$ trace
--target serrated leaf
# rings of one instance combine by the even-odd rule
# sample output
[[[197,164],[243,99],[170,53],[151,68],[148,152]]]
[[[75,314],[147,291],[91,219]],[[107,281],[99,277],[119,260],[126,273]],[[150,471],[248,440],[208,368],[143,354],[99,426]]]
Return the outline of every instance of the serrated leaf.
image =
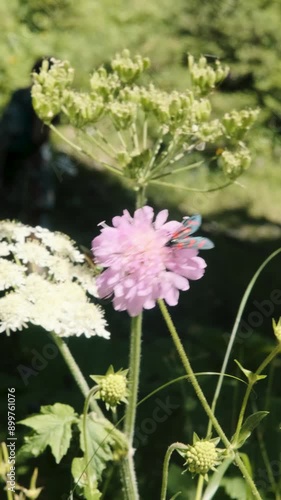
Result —
[[[37,433],[34,435],[26,438],[26,442],[20,451],[21,453],[36,456],[40,455],[45,449],[49,445],[57,463],[59,463],[62,458],[66,453],[69,447],[72,434],[71,427],[73,423],[77,423],[78,419],[72,407],[68,405],[57,403],[55,404],[41,407],[40,414],[27,418],[17,423],[25,425],[33,429]]]
[[[270,413],[267,411],[258,411],[248,417],[245,421],[241,428],[238,439],[236,445],[238,448],[242,446],[249,437],[255,428],[256,428],[263,418],[264,418]]]
[[[113,460],[112,448],[115,443],[113,436],[110,431],[113,427],[107,419],[98,417],[93,413],[87,414],[86,434],[88,453],[88,458],[90,462],[88,465],[90,475],[94,474],[97,479],[100,480],[103,471],[107,465],[107,462]],[[80,435],[80,445],[82,450],[85,451],[83,431],[82,430],[82,418],[79,423]],[[85,460],[84,462],[84,469],[85,467]]]
[[[233,477],[231,478],[223,478],[221,485],[225,490],[229,497],[234,500],[251,500],[251,496],[250,498],[246,482],[245,481],[242,477]]]

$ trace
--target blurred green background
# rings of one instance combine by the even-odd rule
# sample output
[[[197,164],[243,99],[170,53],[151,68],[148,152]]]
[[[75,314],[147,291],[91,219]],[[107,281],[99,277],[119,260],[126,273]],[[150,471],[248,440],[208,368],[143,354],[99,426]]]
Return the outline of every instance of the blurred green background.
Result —
[[[188,86],[187,53],[192,53],[196,58],[203,54],[211,60],[217,57],[230,66],[230,76],[212,96],[213,107],[218,116],[233,108],[259,107],[261,111],[257,123],[247,137],[254,158],[250,169],[232,186],[216,193],[190,195],[185,192],[155,189],[149,191],[149,203],[160,209],[168,206],[173,217],[199,212],[203,215],[203,231],[215,241],[216,249],[205,255],[208,265],[205,279],[191,284],[191,291],[182,295],[179,306],[172,311],[196,371],[219,371],[226,343],[242,294],[255,271],[268,254],[281,245],[281,144],[280,137],[281,115],[281,13],[279,0],[201,0],[126,1],[60,0],[2,0],[0,6],[0,106],[2,110],[13,90],[29,84],[31,67],[38,56],[51,55],[61,59],[68,59],[76,70],[76,84],[78,88],[84,87],[93,69],[108,62],[115,53],[125,48],[151,58],[152,63],[149,76],[163,89],[184,89]],[[113,178],[90,163],[72,157],[79,173],[78,178],[66,177],[58,184],[57,202],[52,218],[53,229],[64,231],[84,246],[90,247],[91,240],[97,232],[96,224],[134,206],[133,194]],[[32,330],[1,338],[1,412],[1,438],[5,439],[6,386],[15,386],[17,390],[17,420],[39,410],[41,404],[51,404],[58,401],[74,405],[79,413],[82,409],[82,400],[75,385],[59,357],[52,361],[25,385],[18,375],[18,364],[30,365],[34,355],[33,349],[40,353],[49,340],[45,333]],[[196,401],[189,385],[181,382],[158,396],[165,399],[167,393],[179,408],[140,445],[136,455],[142,499],[149,500],[159,498],[162,462],[166,448],[173,440],[191,441],[193,431],[204,434],[206,420]],[[110,304],[105,306],[112,335],[112,341],[71,339],[69,345],[86,376],[105,372],[111,362],[117,368],[127,367],[129,321],[126,314],[113,314]],[[141,397],[166,381],[181,375],[182,371],[159,313],[156,309],[146,314],[142,366]],[[70,469],[71,453],[64,459],[61,467],[56,467],[50,454],[30,462],[22,481],[26,483],[32,467],[39,464],[39,484],[44,486],[41,500],[66,499],[71,485]],[[237,356],[248,369],[255,369],[273,342],[270,316],[264,315],[261,324],[250,328],[250,333],[237,341],[228,371],[237,374],[233,359]],[[256,402],[258,409],[269,409],[271,414],[262,426],[271,462],[280,463],[280,383],[273,380],[267,398],[271,407],[264,407],[265,382],[257,387]],[[244,314],[245,322],[262,301],[268,300],[273,289],[280,289],[280,256],[269,265],[258,281]],[[230,437],[244,387],[236,388],[227,380],[222,396],[219,415]],[[258,455],[258,436],[254,435],[245,450],[254,461],[254,471],[262,489],[265,500],[273,498],[261,459],[254,460]],[[191,479],[180,475],[181,460],[175,460],[171,476],[171,494],[182,488],[183,498],[194,499]],[[138,426],[152,414],[156,402],[154,398],[140,406]],[[120,490],[115,470],[114,481],[104,499],[120,499]],[[201,382],[210,399],[215,386],[215,377],[203,377]],[[212,171],[197,179],[202,186],[216,178]],[[222,488],[216,499],[247,497],[229,497]],[[273,314],[277,320],[280,315],[280,306],[275,306]],[[280,381],[280,365],[276,364],[275,372]],[[234,477],[238,474],[234,467],[229,473]],[[9,218],[9,206],[2,215]],[[183,175],[179,180],[184,185],[187,181]],[[65,150],[61,143],[56,146]]]

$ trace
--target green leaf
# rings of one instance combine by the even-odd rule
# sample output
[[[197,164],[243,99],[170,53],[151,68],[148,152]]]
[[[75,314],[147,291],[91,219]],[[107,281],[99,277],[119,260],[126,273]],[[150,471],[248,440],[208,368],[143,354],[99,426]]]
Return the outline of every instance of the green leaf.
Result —
[[[50,405],[41,407],[40,414],[25,419],[17,423],[19,423],[30,427],[37,433],[26,438],[26,442],[19,452],[22,454],[26,454],[34,456],[40,455],[45,449],[49,445],[57,463],[59,463],[62,458],[66,453],[69,447],[72,434],[71,428],[72,424],[80,422],[71,406],[57,403],[52,406]]]
[[[89,491],[87,484],[87,479],[85,469],[85,462],[84,458],[75,458],[72,462],[71,470],[74,480],[75,484],[82,488],[85,498],[93,500],[99,500],[101,497],[101,492],[98,490],[97,485],[96,474],[93,474],[93,469],[90,470],[91,476],[91,491]]]
[[[181,491],[181,497],[185,500],[193,500],[196,496],[196,482],[192,479],[191,475],[185,474],[182,473],[182,467],[181,467],[172,463],[169,468],[168,487],[168,493],[172,496],[176,490],[177,494]]]
[[[236,500],[251,500],[252,496],[249,497],[249,494],[247,486],[245,480],[241,477],[234,477],[230,478],[224,478],[221,482],[221,486],[223,487],[230,498]]]
[[[258,411],[247,418],[241,428],[238,439],[236,445],[238,448],[242,446],[249,437],[255,428],[256,428],[263,418],[264,418],[270,413],[267,411]]]
[[[236,363],[247,378],[249,382],[253,384],[260,380],[264,379],[268,376],[266,375],[258,375],[255,373],[248,370],[241,365],[239,361],[235,359],[235,361]]]
[[[221,485],[224,475],[231,464],[235,458],[231,458],[227,457],[217,468],[215,472],[212,475],[205,490],[203,495],[202,500],[211,500]]]
[[[107,419],[98,417],[93,413],[87,414],[86,430],[86,434],[88,453],[88,457],[90,462],[88,466],[90,475],[94,474],[96,479],[100,479],[103,471],[107,465],[107,462],[113,460],[113,456],[112,449],[115,444],[115,440],[111,431],[115,428]],[[82,417],[79,423],[80,435],[80,445],[82,450],[85,451],[82,421]],[[84,469],[86,464],[84,460]]]

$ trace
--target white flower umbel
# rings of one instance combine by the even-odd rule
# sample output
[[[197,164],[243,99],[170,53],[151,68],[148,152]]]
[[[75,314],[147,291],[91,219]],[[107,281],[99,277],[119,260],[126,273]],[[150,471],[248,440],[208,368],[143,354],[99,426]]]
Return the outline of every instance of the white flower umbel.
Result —
[[[8,256],[10,252],[12,249],[12,245],[8,243],[5,241],[1,241],[0,244],[0,257]]]
[[[37,226],[34,230],[34,234],[37,238],[41,240],[44,245],[50,248],[50,250],[59,256],[69,258],[73,262],[81,263],[85,260],[84,255],[75,247],[75,243],[66,235],[62,233],[58,232],[51,232],[44,228]]]
[[[25,238],[31,234],[33,229],[33,228],[29,226],[25,226],[24,224],[18,223],[9,220],[5,220],[0,222],[0,240],[6,240],[9,242],[15,242],[13,241],[21,242],[25,241]]]
[[[2,291],[8,289],[12,287],[19,287],[24,283],[25,279],[25,275],[26,267],[22,265],[17,265],[17,264],[6,259],[0,258],[0,290]]]
[[[34,228],[10,221],[0,221],[0,256],[0,291],[7,290],[6,296],[0,296],[0,332],[21,330],[31,323],[42,327],[49,332],[53,332],[62,337],[86,335],[88,338],[97,335],[108,339],[110,335],[105,326],[107,326],[102,308],[90,302],[88,294],[97,296],[94,270],[87,262],[84,256],[67,236],[60,233],[54,233],[39,227]]]
[[[27,327],[30,320],[30,305],[20,294],[15,292],[11,292],[0,299],[0,333],[5,332],[9,335],[11,331],[15,331],[20,330]]]

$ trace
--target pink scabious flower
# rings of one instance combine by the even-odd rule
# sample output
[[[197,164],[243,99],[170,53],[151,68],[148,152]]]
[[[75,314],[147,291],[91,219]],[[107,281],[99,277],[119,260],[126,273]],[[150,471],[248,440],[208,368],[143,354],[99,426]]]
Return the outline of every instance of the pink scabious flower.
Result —
[[[198,256],[198,250],[194,248],[182,248],[175,246],[166,246],[172,235],[182,227],[182,223],[175,221],[166,222],[168,217],[168,210],[163,210],[159,212],[154,221],[154,210],[149,205],[136,210],[133,217],[125,209],[122,216],[117,216],[112,219],[113,228],[101,223],[101,234],[92,240],[92,249],[96,263],[106,269],[97,277],[97,287],[100,298],[113,296],[113,305],[115,310],[122,311],[126,310],[133,317],[139,315],[143,309],[150,309],[154,307],[157,299],[164,299],[168,305],[173,306],[177,304],[179,299],[179,290],[189,290],[189,280],[197,280],[203,276],[206,265],[205,260]]]

